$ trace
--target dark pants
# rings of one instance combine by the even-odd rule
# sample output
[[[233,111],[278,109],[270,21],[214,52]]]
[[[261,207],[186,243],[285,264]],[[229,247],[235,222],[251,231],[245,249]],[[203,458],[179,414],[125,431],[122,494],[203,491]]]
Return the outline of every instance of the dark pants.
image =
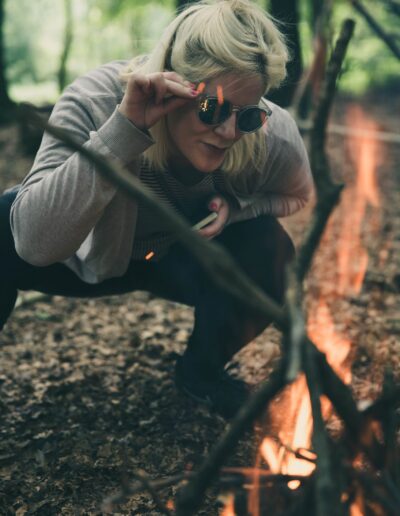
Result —
[[[10,209],[16,193],[0,195],[0,332],[14,308],[18,290],[34,290],[50,294],[75,297],[96,297],[119,294],[139,290],[148,291],[157,296],[195,307],[195,322],[185,355],[186,359],[210,372],[222,366],[240,349],[256,337],[270,322],[238,302],[215,285],[188,251],[179,244],[175,244],[164,258],[157,262],[133,261],[123,277],[109,279],[94,285],[83,282],[70,269],[60,263],[44,267],[33,266],[22,260],[16,253],[9,222]],[[268,294],[278,302],[282,302],[284,289],[284,266],[294,255],[293,244],[281,225],[272,216],[263,216],[230,225],[215,240],[225,247],[245,272]]]

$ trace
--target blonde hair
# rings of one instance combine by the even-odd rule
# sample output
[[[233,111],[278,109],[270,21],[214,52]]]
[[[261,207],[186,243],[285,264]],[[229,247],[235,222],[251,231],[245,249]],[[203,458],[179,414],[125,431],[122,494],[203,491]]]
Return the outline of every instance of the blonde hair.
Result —
[[[223,74],[230,73],[249,76],[254,75],[262,78],[264,87],[264,95],[272,88],[277,87],[286,76],[287,49],[282,35],[270,17],[263,9],[249,0],[204,0],[188,6],[167,26],[159,42],[146,60],[141,55],[131,61],[127,70],[121,76],[122,80],[127,81],[131,72],[149,73],[172,70],[194,83],[210,80]],[[257,170],[261,168],[267,156],[265,133],[260,129],[254,133],[246,134],[230,148],[221,167],[224,172],[231,173],[239,172],[251,163]],[[149,130],[156,143],[145,152],[144,156],[150,165],[162,170],[166,169],[171,147],[165,116]]]

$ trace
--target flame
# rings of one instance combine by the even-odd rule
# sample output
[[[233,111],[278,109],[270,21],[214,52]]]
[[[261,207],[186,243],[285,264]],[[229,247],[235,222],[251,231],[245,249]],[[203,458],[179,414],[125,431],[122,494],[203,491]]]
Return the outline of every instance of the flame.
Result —
[[[230,493],[226,495],[225,500],[225,505],[221,513],[220,512],[220,516],[236,516],[234,504],[234,494]]]
[[[197,88],[197,93],[202,93],[205,89],[206,85],[205,82],[201,82],[201,84],[200,82]]]
[[[375,172],[377,163],[381,155],[381,151],[378,141],[373,139],[369,136],[364,136],[355,141],[350,139],[348,145],[350,154],[356,165],[357,177],[355,183],[345,190],[342,199],[342,227],[341,236],[338,246],[338,269],[339,273],[338,284],[338,295],[355,295],[360,292],[368,264],[368,255],[362,244],[362,236],[363,224],[368,204],[378,209],[380,202]],[[359,106],[352,106],[347,115],[347,122],[354,130],[377,131],[377,127],[375,123],[366,118]]]
[[[218,104],[221,105],[225,102],[224,101],[223,89],[221,85],[217,85],[217,94]]]
[[[315,302],[309,302],[309,317],[307,323],[308,334],[319,350],[325,354],[328,362],[341,379],[348,385],[351,381],[351,364],[349,358],[351,347],[351,341],[337,325],[333,316],[333,303],[337,303],[341,297],[355,295],[360,292],[368,265],[368,254],[363,245],[363,233],[368,229],[379,226],[374,219],[374,208],[380,208],[380,199],[375,172],[381,153],[378,143],[368,136],[364,138],[350,141],[350,153],[356,169],[356,179],[345,189],[340,207],[327,225],[316,267],[321,267],[315,274],[323,280],[315,289],[317,293]],[[312,433],[312,414],[309,394],[305,377],[301,375],[291,386],[284,391],[275,405],[270,408],[271,425],[278,428],[276,439],[266,435],[262,442],[259,451],[273,474],[284,474],[296,476],[308,476],[315,470],[315,454],[310,453]],[[376,131],[376,126],[364,116],[360,108],[353,108],[348,115],[352,127]],[[359,516],[364,514],[364,505],[362,493],[359,489],[350,510],[351,516]],[[326,421],[332,413],[332,407],[328,399],[322,396],[321,401],[322,414]],[[288,483],[289,489],[299,489],[301,480],[293,480]]]
[[[352,503],[350,507],[349,514],[351,516],[363,516],[365,515],[365,511],[364,500],[362,492],[360,488],[358,488],[356,494],[354,502]]]
[[[149,260],[156,254],[152,251],[150,251],[145,257],[146,260]]]
[[[171,510],[171,511],[175,510],[175,505],[173,500],[171,499],[169,499],[166,504],[167,509]]]
[[[320,351],[324,353],[327,357],[327,361],[342,380],[348,385],[351,381],[351,373],[350,364],[345,365],[351,346],[351,341],[336,332],[335,327],[330,310],[326,302],[321,299],[317,307],[312,309],[308,321],[308,332],[311,339],[316,345]]]
[[[315,464],[309,461],[296,457],[296,451],[300,449],[308,449],[311,445],[312,423],[310,398],[309,399],[305,377],[302,375],[287,391],[284,396],[285,412],[285,419],[281,421],[280,430],[278,435],[280,444],[270,437],[264,438],[260,447],[260,452],[272,472],[276,474],[280,473],[290,475],[309,476],[315,468]],[[300,481],[290,481],[288,485],[291,489],[295,489],[299,487]]]

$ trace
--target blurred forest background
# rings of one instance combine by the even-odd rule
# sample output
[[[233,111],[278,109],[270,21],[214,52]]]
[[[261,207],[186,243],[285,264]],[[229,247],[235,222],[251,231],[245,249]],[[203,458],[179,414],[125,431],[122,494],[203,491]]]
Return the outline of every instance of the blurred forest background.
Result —
[[[101,64],[116,59],[128,59],[138,54],[149,52],[157,41],[161,32],[181,6],[187,2],[180,0],[35,0],[0,0],[0,68],[4,75],[0,81],[0,105],[7,101],[7,96],[16,102],[29,101],[35,104],[54,103],[63,87],[76,77]],[[356,32],[349,49],[339,89],[349,94],[360,95],[370,90],[399,88],[400,82],[397,58],[354,8],[350,0],[323,1],[319,0],[261,0],[260,4],[285,23],[283,29],[287,34],[295,57],[289,81],[293,84],[298,80],[301,68],[306,69],[310,64],[314,55],[315,43],[316,21],[323,6],[330,5],[325,28],[328,50],[343,18],[350,16],[357,19]],[[399,0],[364,0],[364,4],[374,18],[396,44],[395,31],[398,35],[400,4]]]

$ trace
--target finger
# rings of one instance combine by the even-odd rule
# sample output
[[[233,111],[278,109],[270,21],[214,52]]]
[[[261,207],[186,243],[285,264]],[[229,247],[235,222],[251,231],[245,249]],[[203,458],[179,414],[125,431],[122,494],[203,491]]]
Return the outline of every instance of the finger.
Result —
[[[164,77],[170,80],[190,87],[195,86],[194,84],[189,81],[185,80],[182,76],[175,72],[171,71],[167,72],[163,72]]]
[[[190,99],[186,98],[176,97],[170,97],[165,99],[164,98],[162,111],[161,113],[162,115],[166,115],[171,112],[178,108],[179,108],[185,105]]]
[[[223,217],[218,216],[213,222],[209,224],[204,228],[199,231],[199,234],[203,236],[203,237],[210,238],[219,234],[222,230],[224,226],[224,222]]]
[[[148,93],[151,88],[151,82],[149,78],[147,76],[143,75],[131,75],[128,81],[128,89],[133,90],[138,88],[147,93]]]
[[[198,92],[191,86],[189,82],[184,84],[167,79],[166,78],[166,83],[168,95],[181,97],[188,98],[195,98],[198,96]]]
[[[221,197],[217,196],[211,199],[208,205],[209,209],[212,211],[219,211],[221,207],[222,203],[222,201]]]
[[[160,104],[164,98],[167,92],[168,88],[166,81],[166,80],[162,74],[157,74],[149,78],[154,88],[155,94],[155,98],[154,100],[156,104]]]

